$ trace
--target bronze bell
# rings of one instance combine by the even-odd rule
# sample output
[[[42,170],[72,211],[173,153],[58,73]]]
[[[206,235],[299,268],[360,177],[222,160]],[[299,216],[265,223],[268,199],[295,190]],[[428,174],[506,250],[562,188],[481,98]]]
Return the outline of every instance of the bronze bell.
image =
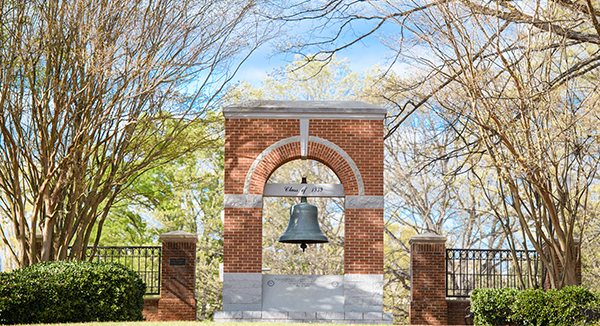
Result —
[[[284,243],[300,243],[303,251],[307,248],[307,243],[327,243],[328,241],[327,237],[323,234],[319,226],[318,219],[318,214],[317,207],[307,203],[306,197],[301,197],[301,202],[295,205],[290,208],[290,217],[288,226],[284,234],[280,237],[278,241]],[[305,183],[304,178],[302,183]]]

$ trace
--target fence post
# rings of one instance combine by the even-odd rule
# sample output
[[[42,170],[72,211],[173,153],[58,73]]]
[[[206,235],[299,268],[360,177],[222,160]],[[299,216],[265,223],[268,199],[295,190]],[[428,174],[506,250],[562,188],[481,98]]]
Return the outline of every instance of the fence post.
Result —
[[[440,235],[429,233],[414,236],[409,239],[411,262],[411,294],[410,311],[409,316],[411,325],[447,325],[448,317],[446,298],[446,279],[445,248],[446,237]]]
[[[176,231],[160,235],[162,242],[161,279],[161,296],[158,302],[158,319],[162,321],[172,321],[176,320],[195,321],[196,317],[195,282],[196,245],[197,241],[197,236],[183,231]]]

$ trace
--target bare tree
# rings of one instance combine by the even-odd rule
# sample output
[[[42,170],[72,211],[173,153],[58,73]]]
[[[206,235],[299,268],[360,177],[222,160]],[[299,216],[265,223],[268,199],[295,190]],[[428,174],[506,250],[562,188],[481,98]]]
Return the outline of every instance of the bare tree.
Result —
[[[582,239],[581,249],[582,253],[582,285],[596,292],[600,291],[600,284],[598,281],[600,278],[600,253],[597,249],[600,245],[600,202],[597,197],[590,201],[588,219],[588,226]],[[592,193],[598,194],[600,183],[596,183],[592,188]]]
[[[386,209],[385,292],[384,307],[398,317],[408,318],[410,295],[410,253],[408,241],[411,236],[422,233],[432,233],[445,235],[448,239],[446,244],[448,248],[480,249],[485,248],[501,249],[507,241],[501,221],[497,219],[491,206],[500,202],[498,198],[485,198],[489,193],[482,190],[477,179],[471,172],[476,169],[470,167],[466,158],[455,153],[455,136],[441,128],[446,123],[434,110],[426,112],[416,112],[386,140],[385,175]],[[481,177],[487,179],[492,176],[484,169],[476,168]],[[519,228],[517,221],[511,221],[509,227],[515,231]]]
[[[598,137],[593,126],[598,124],[598,106],[597,99],[600,32],[597,11],[592,2],[552,1],[542,3],[530,1],[522,2],[493,1],[485,3],[466,0],[425,2],[363,1],[300,2],[284,10],[280,18],[289,23],[311,21],[317,26],[336,27],[333,33],[311,42],[301,41],[286,48],[303,53],[316,47],[326,54],[332,54],[378,32],[383,41],[396,51],[394,59],[412,63],[422,69],[421,78],[411,83],[398,84],[394,100],[398,105],[397,113],[390,121],[388,139],[417,109],[438,110],[448,123],[443,127],[455,134],[457,142],[451,153],[467,157],[472,166],[490,168],[496,175],[492,188],[486,180],[483,189],[497,189],[494,196],[503,200],[493,213],[505,221],[514,216],[523,233],[517,237],[510,228],[505,230],[513,246],[532,247],[542,256],[553,288],[575,284],[576,254],[574,243],[584,229],[590,185],[594,180],[598,162]],[[370,23],[371,28],[358,33],[355,27]],[[417,97],[404,96],[411,91]],[[349,39],[351,31],[358,34]]]
[[[592,72],[578,79],[555,81],[562,73],[560,68],[572,66],[572,62],[577,60],[562,44],[569,42],[568,34],[541,32],[536,24],[523,29],[505,27],[499,17],[481,17],[479,10],[448,5],[440,7],[438,19],[453,56],[439,56],[448,59],[448,73],[457,76],[455,85],[465,97],[462,101],[439,101],[450,119],[469,125],[463,137],[471,141],[464,144],[469,153],[485,153],[485,158],[496,172],[505,203],[504,216],[515,216],[521,226],[522,236],[510,242],[523,241],[522,247],[534,247],[542,259],[552,287],[560,288],[577,283],[576,270],[579,257],[575,248],[575,242],[585,228],[590,186],[594,181],[599,162],[598,141],[595,131],[598,120],[597,82],[585,79],[597,74]],[[590,45],[580,45],[582,50]],[[540,11],[540,16],[544,17],[544,11]]]
[[[37,262],[60,259],[83,259],[88,242],[93,239],[97,242],[110,208],[133,179],[141,173],[203,144],[185,142],[188,122],[203,118],[240,61],[260,43],[264,35],[259,33],[254,1],[232,0],[213,1],[195,0],[146,1],[142,0],[57,0],[53,1],[0,1],[0,81],[0,209],[3,221],[0,227],[3,241],[21,267]],[[39,232],[42,237],[39,244],[35,237]],[[41,256],[36,255],[36,248],[41,248]]]
[[[427,103],[438,92],[452,84],[464,71],[459,70],[449,75],[445,69],[447,62],[436,61],[435,54],[447,50],[443,30],[437,29],[443,17],[437,16],[446,8],[453,7],[460,10],[449,22],[461,22],[465,15],[476,16],[489,23],[491,28],[497,27],[499,33],[495,37],[500,39],[522,28],[528,28],[536,33],[553,37],[544,43],[539,43],[536,50],[543,51],[569,50],[571,59],[557,67],[556,72],[544,87],[551,90],[574,78],[582,77],[600,66],[600,54],[596,51],[600,41],[600,24],[598,20],[600,13],[592,1],[553,0],[543,3],[528,1],[519,3],[497,0],[484,3],[470,0],[406,1],[356,1],[340,0],[306,1],[289,0],[273,4],[271,11],[275,18],[288,24],[290,33],[302,30],[302,35],[294,34],[295,42],[287,38],[281,44],[281,50],[305,55],[308,59],[329,62],[336,53],[349,48],[369,38],[377,38],[391,49],[389,58],[391,64],[401,61],[425,69],[423,83],[435,77],[436,81],[421,98],[405,100],[392,118],[387,138],[412,113]],[[510,51],[512,47],[496,48],[491,43],[484,47],[492,51]],[[485,52],[474,52],[473,55],[482,56]],[[581,47],[588,47],[587,51],[581,51]],[[306,55],[319,52],[319,56]]]

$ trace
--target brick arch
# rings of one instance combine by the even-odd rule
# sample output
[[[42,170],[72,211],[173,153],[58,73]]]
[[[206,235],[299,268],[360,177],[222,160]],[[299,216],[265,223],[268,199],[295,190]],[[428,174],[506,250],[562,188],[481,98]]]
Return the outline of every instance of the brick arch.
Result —
[[[262,194],[264,187],[270,176],[274,171],[282,165],[290,161],[304,158],[318,161],[329,167],[338,177],[344,188],[346,195],[364,195],[364,186],[360,172],[356,164],[348,154],[341,148],[335,144],[327,140],[312,136],[308,138],[308,145],[306,157],[301,157],[301,149],[300,136],[283,139],[275,143],[263,150],[253,162],[246,176],[244,186],[244,194]]]

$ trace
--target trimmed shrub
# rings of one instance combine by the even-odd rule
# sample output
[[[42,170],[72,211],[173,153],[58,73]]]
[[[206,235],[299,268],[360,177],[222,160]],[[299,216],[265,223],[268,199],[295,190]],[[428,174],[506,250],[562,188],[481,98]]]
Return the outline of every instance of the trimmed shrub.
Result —
[[[576,322],[585,320],[584,309],[589,308],[597,309],[597,307],[600,302],[598,295],[580,286],[573,286],[569,287],[566,287],[559,291],[552,291],[551,303],[554,311],[560,311],[560,313],[551,315],[549,319],[550,325],[574,325]]]
[[[474,315],[474,322],[476,325],[489,326],[503,326],[509,324],[511,314],[512,314],[511,306],[518,291],[516,288],[503,288],[501,289],[475,289],[471,295],[471,311]]]
[[[558,290],[549,290],[545,292],[540,289],[528,289],[520,291],[512,288],[500,289],[480,289],[474,290],[471,296],[471,311],[474,315],[475,324],[483,326],[502,326],[506,325],[527,326],[569,326],[583,324],[585,320],[584,309],[589,308],[597,309],[600,305],[600,297],[579,285]]]
[[[66,261],[41,263],[7,273],[0,273],[0,324],[62,323],[73,322],[106,321],[130,321],[143,320],[142,312],[144,303],[143,298],[146,286],[136,273],[119,264]]]
[[[552,304],[552,299],[556,294],[557,290],[549,290],[547,293],[540,289],[527,289],[522,291],[518,291],[511,305],[512,314],[511,314],[510,319],[513,324],[521,325],[534,326],[550,325],[549,321],[551,314],[556,313],[558,314],[563,313],[555,310]],[[573,323],[568,325],[573,325]]]

